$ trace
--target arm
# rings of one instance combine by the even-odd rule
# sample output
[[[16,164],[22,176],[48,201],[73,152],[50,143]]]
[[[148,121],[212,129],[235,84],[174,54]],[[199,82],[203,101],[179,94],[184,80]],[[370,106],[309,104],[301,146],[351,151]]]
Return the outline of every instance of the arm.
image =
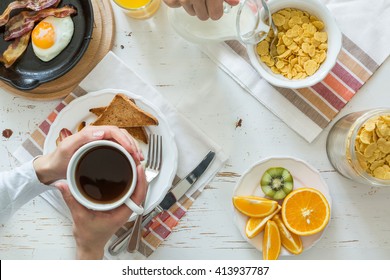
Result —
[[[19,208],[32,199],[43,192],[49,189],[49,187],[41,183],[38,178],[33,167],[33,160],[32,160],[10,171],[0,173],[0,223],[6,222]]]

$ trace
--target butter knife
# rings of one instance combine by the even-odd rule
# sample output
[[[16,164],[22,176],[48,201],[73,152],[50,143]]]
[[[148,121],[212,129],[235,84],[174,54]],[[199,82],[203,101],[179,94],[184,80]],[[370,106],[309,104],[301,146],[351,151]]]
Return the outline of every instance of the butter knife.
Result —
[[[195,183],[199,178],[207,169],[215,158],[215,152],[209,150],[209,152],[193,171],[190,172],[185,178],[180,181],[172,188],[170,192],[167,193],[162,201],[150,214],[142,223],[142,227],[143,226],[147,225],[152,219],[165,210],[167,210],[183,196]]]

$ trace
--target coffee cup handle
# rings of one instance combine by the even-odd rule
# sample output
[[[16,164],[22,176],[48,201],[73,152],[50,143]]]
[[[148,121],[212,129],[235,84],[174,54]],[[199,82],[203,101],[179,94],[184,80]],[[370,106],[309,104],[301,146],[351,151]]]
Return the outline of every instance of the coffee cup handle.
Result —
[[[125,201],[125,203],[132,211],[138,215],[142,215],[144,211],[144,208],[143,207],[138,205],[135,203],[129,198]]]

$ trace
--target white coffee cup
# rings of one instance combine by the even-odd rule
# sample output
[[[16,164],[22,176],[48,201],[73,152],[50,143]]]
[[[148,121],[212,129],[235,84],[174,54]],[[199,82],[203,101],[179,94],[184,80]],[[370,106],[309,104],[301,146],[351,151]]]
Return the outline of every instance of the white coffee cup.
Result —
[[[70,192],[79,203],[89,209],[100,211],[107,211],[118,207],[123,204],[125,204],[135,213],[139,215],[143,213],[144,209],[132,201],[130,197],[134,191],[137,181],[137,174],[136,165],[131,155],[119,144],[115,142],[106,140],[96,140],[98,141],[93,141],[86,144],[81,147],[75,152],[70,161],[67,170],[67,176]],[[87,153],[94,149],[101,147],[108,147],[113,148],[122,153],[127,159],[131,169],[129,172],[132,172],[132,177],[130,185],[126,187],[127,191],[123,193],[118,197],[108,202],[96,202],[80,190],[81,188],[77,183],[76,174],[79,163]],[[102,168],[104,168],[104,164],[108,162],[102,162]]]

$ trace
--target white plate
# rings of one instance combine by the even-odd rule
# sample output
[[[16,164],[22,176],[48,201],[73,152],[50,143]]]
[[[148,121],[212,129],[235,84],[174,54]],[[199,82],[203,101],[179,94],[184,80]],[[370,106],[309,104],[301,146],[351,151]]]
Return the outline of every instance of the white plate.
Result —
[[[142,109],[153,114],[159,121],[159,126],[151,126],[147,128],[148,133],[152,133],[162,135],[163,143],[163,159],[160,173],[158,177],[150,184],[149,189],[145,203],[145,214],[150,212],[160,203],[171,186],[177,170],[178,153],[173,133],[163,113],[154,105],[140,96],[127,91],[114,89],[105,89],[103,90],[89,93],[74,100],[59,113],[52,125],[44,143],[44,154],[51,152],[56,148],[56,140],[62,128],[66,128],[75,133],[80,122],[84,121],[88,124],[95,120],[96,116],[88,111],[90,108],[106,106],[110,103],[114,96],[119,93],[125,94],[135,100],[136,104]],[[144,156],[147,157],[147,145],[140,143]],[[136,216],[133,214],[130,219],[133,220]]]
[[[328,187],[318,171],[305,162],[296,158],[284,157],[274,157],[265,159],[257,163],[243,174],[236,186],[234,191],[233,196],[244,196],[251,195],[264,197],[265,196],[260,187],[260,180],[264,172],[271,167],[283,167],[289,170],[293,177],[294,181],[294,189],[305,187],[310,187],[318,190],[326,197],[331,208],[331,198]],[[248,217],[239,212],[233,206],[234,212],[234,221],[243,238],[258,250],[262,251],[263,232],[251,239],[246,236],[245,231],[246,224]],[[321,237],[324,231],[310,236],[301,236],[304,251],[313,246]],[[280,256],[287,256],[292,254],[282,247]]]

